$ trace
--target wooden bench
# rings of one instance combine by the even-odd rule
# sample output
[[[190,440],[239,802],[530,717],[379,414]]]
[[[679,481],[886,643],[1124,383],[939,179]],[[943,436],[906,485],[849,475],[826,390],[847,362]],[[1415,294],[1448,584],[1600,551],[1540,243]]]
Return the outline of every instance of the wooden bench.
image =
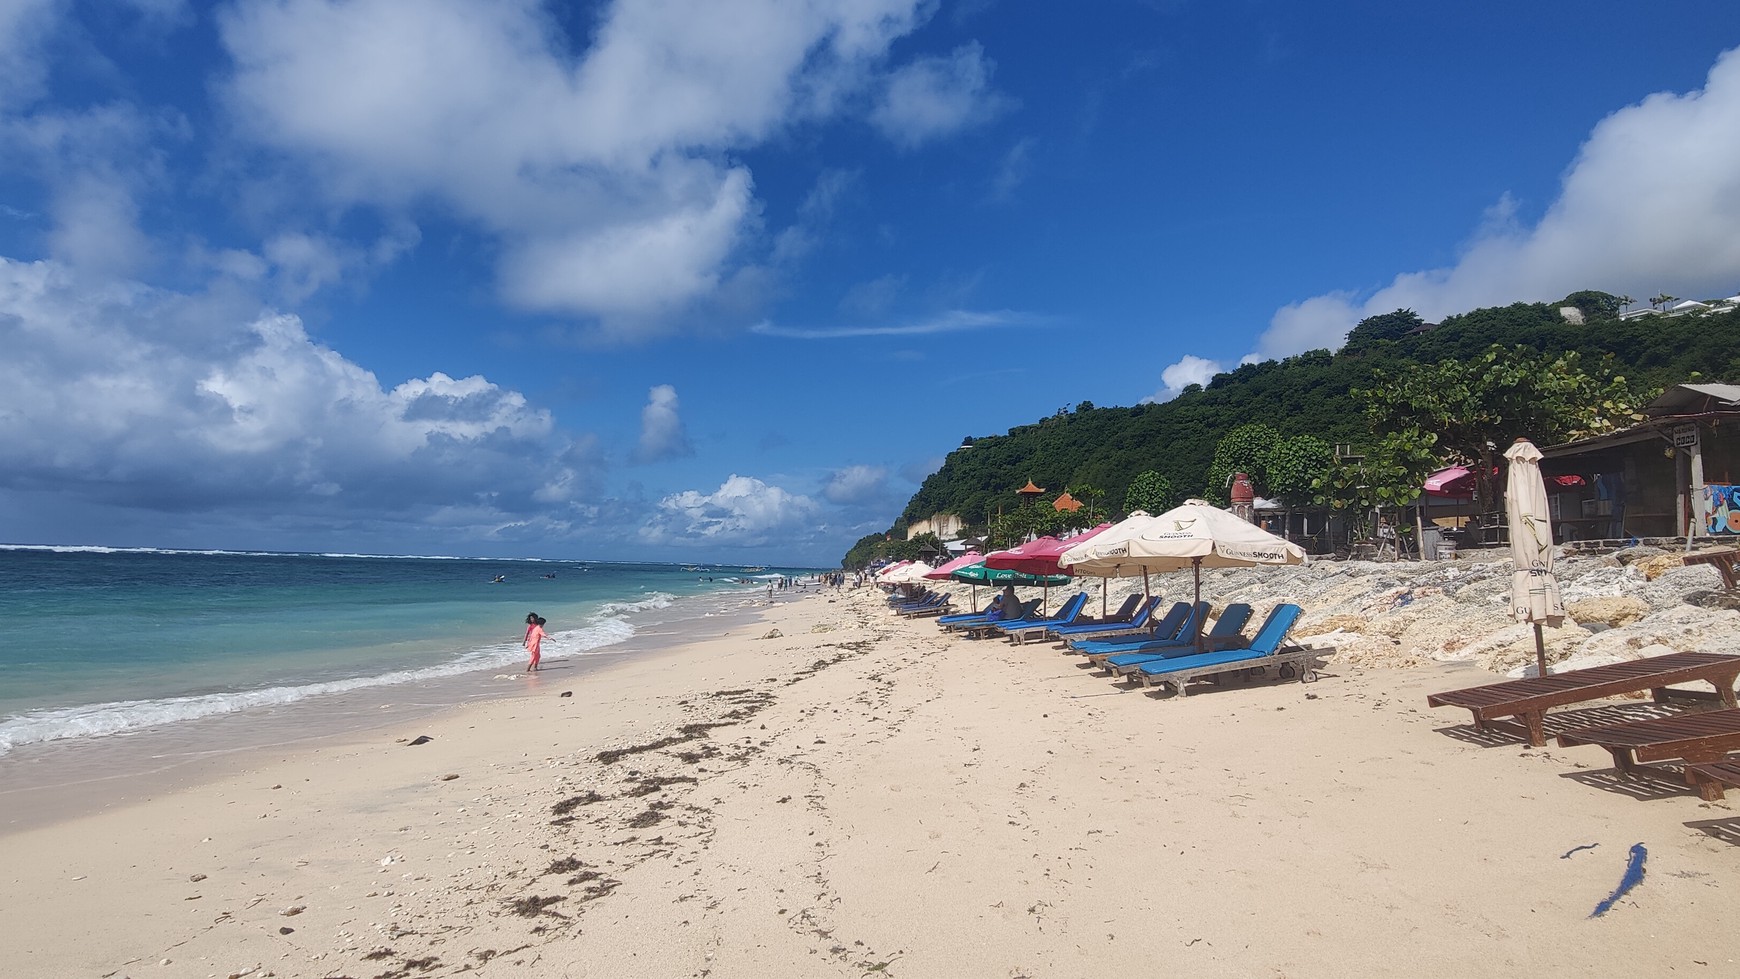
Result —
[[[1724,786],[1740,788],[1740,757],[1709,763],[1688,765],[1685,770],[1687,782],[1698,789],[1700,797],[1706,801],[1715,801],[1724,799]]]
[[[1683,555],[1682,563],[1688,566],[1706,564],[1714,566],[1720,575],[1726,588],[1731,591],[1736,590],[1740,585],[1737,581],[1737,572],[1740,572],[1740,549],[1732,548],[1724,548]]]
[[[1596,745],[1609,751],[1618,770],[1625,775],[1636,774],[1642,762],[1681,759],[1689,763],[1706,763],[1719,761],[1730,751],[1740,747],[1740,709],[1726,709],[1577,729],[1558,735],[1559,746]]]
[[[1545,746],[1544,715],[1549,708],[1647,690],[1660,702],[1679,696],[1696,695],[1667,689],[1672,684],[1700,681],[1710,682],[1726,707],[1736,707],[1734,683],[1740,675],[1740,656],[1702,652],[1686,652],[1642,659],[1539,677],[1502,682],[1428,695],[1428,705],[1462,707],[1471,710],[1475,726],[1482,731],[1498,729],[1521,735],[1533,746]]]

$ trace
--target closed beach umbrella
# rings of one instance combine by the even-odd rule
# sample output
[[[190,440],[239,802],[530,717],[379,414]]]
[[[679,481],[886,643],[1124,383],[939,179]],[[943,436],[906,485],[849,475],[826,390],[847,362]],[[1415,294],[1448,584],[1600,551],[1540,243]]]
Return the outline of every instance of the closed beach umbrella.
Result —
[[[1542,625],[1561,627],[1565,612],[1553,565],[1553,543],[1547,496],[1539,466],[1542,455],[1536,446],[1526,438],[1520,438],[1503,454],[1509,463],[1506,491],[1506,507],[1513,561],[1513,614],[1517,622],[1533,622],[1536,645],[1538,676],[1547,676]]]

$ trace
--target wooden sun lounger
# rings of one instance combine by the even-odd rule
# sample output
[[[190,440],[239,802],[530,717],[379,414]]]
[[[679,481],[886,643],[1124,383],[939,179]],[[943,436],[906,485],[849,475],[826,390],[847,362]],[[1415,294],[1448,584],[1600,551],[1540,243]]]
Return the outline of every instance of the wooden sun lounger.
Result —
[[[1626,774],[1636,773],[1642,762],[1682,759],[1689,763],[1717,762],[1732,749],[1740,748],[1740,709],[1724,709],[1578,729],[1558,735],[1559,746],[1596,745],[1609,751],[1618,770]]]
[[[1500,729],[1524,737],[1537,748],[1546,744],[1542,719],[1549,708],[1646,690],[1659,702],[1677,695],[1692,696],[1667,689],[1670,684],[1704,681],[1711,683],[1726,706],[1736,707],[1734,684],[1740,673],[1740,656],[1689,651],[1540,677],[1503,682],[1428,695],[1428,705],[1464,707],[1472,711],[1475,727],[1481,730]]]
[[[1688,783],[1697,788],[1702,799],[1706,801],[1716,801],[1724,799],[1724,787],[1740,787],[1740,755],[1732,758],[1710,763],[1688,765],[1684,770]]]

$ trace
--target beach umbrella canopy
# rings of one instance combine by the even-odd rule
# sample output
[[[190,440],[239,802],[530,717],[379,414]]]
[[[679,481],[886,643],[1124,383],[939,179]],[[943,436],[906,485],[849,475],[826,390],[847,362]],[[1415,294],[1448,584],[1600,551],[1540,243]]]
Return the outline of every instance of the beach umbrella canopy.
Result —
[[[952,580],[974,584],[1033,586],[1066,584],[1070,579],[1068,575],[1038,576],[1006,569],[990,569],[980,562],[957,569],[951,573]]]
[[[949,580],[955,570],[982,562],[984,558],[978,551],[969,551],[964,554],[945,563],[926,573],[924,577],[931,580]]]
[[[1063,556],[1079,574],[1086,568],[1108,568],[1119,574],[1126,565],[1146,571],[1165,572],[1191,568],[1194,574],[1195,601],[1200,602],[1200,572],[1203,567],[1219,568],[1301,564],[1306,560],[1303,548],[1204,501],[1193,498],[1133,529],[1138,532],[1113,537],[1115,526]],[[1196,623],[1196,639],[1200,639],[1200,622]]]
[[[1506,508],[1514,566],[1512,586],[1513,612],[1516,621],[1533,623],[1536,643],[1538,676],[1547,676],[1542,625],[1560,626],[1566,613],[1553,567],[1553,543],[1547,496],[1539,467],[1542,454],[1527,438],[1519,438],[1503,455],[1510,462],[1506,488]]]
[[[986,555],[985,563],[988,568],[1012,570],[1037,575],[1050,575],[1069,574],[1059,563],[1059,557],[1072,546],[1089,540],[1113,525],[1103,523],[1089,531],[1064,539],[1049,536],[1041,537],[1014,547]],[[1105,603],[1104,592],[1102,588],[1102,607]],[[1048,601],[1048,595],[1043,600]]]
[[[1066,548],[1058,557],[1059,566],[1073,574],[1103,577],[1130,577],[1146,574],[1143,567],[1122,559],[1123,553],[1118,546],[1155,528],[1156,518],[1145,511],[1138,510],[1123,519],[1101,529],[1091,538]]]
[[[888,575],[882,580],[886,583],[899,584],[910,584],[922,581],[933,569],[929,564],[922,561],[914,561],[905,564]]]

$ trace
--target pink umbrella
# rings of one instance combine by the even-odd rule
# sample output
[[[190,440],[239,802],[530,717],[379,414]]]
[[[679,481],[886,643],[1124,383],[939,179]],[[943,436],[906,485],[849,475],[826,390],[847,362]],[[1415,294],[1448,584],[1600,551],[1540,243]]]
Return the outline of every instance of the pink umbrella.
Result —
[[[923,577],[934,580],[948,580],[957,569],[980,563],[983,559],[982,555],[976,550],[971,550],[959,557],[947,562],[928,573]],[[976,590],[976,584],[972,584],[971,589],[971,602],[973,607],[977,609]]]
[[[1081,534],[1061,540],[1047,536],[1001,551],[993,552],[984,558],[987,568],[1012,570],[1035,575],[1049,575],[1070,574],[1068,570],[1061,567],[1058,558],[1069,548],[1092,538],[1110,527],[1110,522],[1102,524]],[[1105,592],[1102,588],[1102,614],[1104,614]]]
[[[978,563],[983,560],[983,556],[977,551],[970,551],[965,554],[946,563],[925,574],[925,578],[933,580],[949,580],[953,572],[959,568]]]

